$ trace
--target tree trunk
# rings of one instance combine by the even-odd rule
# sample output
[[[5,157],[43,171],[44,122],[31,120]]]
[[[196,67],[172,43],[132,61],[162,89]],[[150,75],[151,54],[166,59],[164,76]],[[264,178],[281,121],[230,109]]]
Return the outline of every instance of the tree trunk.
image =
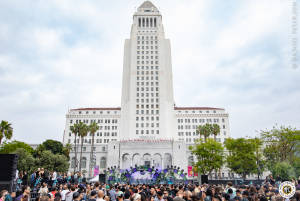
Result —
[[[216,142],[216,135],[214,135],[214,139]]]
[[[93,164],[94,166],[93,161],[94,163],[93,159],[93,155],[94,149],[93,150],[94,144],[94,133],[92,133],[92,144],[90,158],[90,177],[94,176],[92,174]]]
[[[82,155],[83,143],[84,139],[85,138],[81,137],[81,148],[80,155],[79,168],[79,172],[81,172],[81,167],[82,169],[81,165],[82,161]]]
[[[74,168],[74,174],[76,172],[77,164],[77,135],[75,132],[75,155]]]
[[[197,180],[199,184],[200,187],[202,181],[201,180],[201,175],[199,171],[198,173]]]
[[[244,174],[242,176],[245,182],[246,179],[246,176],[248,175]]]

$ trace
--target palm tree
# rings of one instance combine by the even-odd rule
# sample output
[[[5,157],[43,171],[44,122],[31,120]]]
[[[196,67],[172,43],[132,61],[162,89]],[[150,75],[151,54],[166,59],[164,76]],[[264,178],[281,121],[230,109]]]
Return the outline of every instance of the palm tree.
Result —
[[[196,132],[198,134],[199,134],[201,140],[201,136],[203,133],[203,127],[204,126],[200,125],[198,127],[197,125]]]
[[[66,146],[63,147],[63,153],[69,160],[70,158],[69,159],[70,156],[70,152],[72,148],[72,145],[68,143],[64,145]]]
[[[2,120],[0,124],[0,145],[1,143],[4,138],[9,139],[11,139],[13,134],[13,129],[11,125],[11,124],[6,121]]]
[[[92,142],[90,158],[90,176],[92,176],[91,174],[93,165],[94,165],[93,163],[94,159],[93,155],[95,154],[93,154],[94,150],[94,138],[95,134],[99,128],[98,124],[96,122],[92,122],[89,126],[89,131],[92,136]]]
[[[197,128],[196,132],[200,134],[200,139],[202,134],[204,137],[204,142],[206,142],[206,140],[211,134],[212,128],[211,124],[206,123],[205,125],[199,125]]]
[[[79,172],[81,172],[82,164],[82,155],[83,147],[84,137],[86,137],[88,133],[89,130],[87,125],[81,122],[80,121],[79,135],[81,139],[81,150],[80,155],[79,168]]]
[[[79,124],[77,123],[72,126],[70,126],[71,133],[72,132],[75,136],[75,148],[74,146],[75,150],[75,159],[74,164],[75,162],[74,167],[74,173],[76,172],[77,164],[77,137],[79,134]]]
[[[214,136],[214,140],[216,141],[217,134],[218,136],[220,133],[220,126],[217,124],[213,124],[212,127],[212,131],[211,131]]]

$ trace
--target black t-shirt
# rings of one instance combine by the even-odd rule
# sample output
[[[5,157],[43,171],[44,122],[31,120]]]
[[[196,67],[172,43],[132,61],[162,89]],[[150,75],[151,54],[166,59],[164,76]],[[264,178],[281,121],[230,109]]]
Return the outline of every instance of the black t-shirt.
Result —
[[[96,199],[94,198],[92,198],[87,201],[96,201]]]

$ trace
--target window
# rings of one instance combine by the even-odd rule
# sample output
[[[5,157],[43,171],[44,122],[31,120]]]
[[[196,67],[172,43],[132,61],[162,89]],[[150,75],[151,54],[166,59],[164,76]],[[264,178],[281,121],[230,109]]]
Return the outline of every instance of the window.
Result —
[[[101,157],[100,162],[100,168],[104,168],[102,169],[106,168],[106,158],[105,157]]]
[[[82,168],[86,168],[86,161],[87,161],[86,157],[83,157],[81,161],[81,166]]]
[[[71,161],[71,168],[75,168],[75,157],[73,157]]]

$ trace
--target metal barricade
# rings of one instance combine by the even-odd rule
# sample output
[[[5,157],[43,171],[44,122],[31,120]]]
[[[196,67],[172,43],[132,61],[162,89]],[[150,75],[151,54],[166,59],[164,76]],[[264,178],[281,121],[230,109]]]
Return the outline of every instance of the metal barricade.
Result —
[[[35,201],[39,195],[39,193],[35,192],[31,192],[30,197],[30,201]]]

